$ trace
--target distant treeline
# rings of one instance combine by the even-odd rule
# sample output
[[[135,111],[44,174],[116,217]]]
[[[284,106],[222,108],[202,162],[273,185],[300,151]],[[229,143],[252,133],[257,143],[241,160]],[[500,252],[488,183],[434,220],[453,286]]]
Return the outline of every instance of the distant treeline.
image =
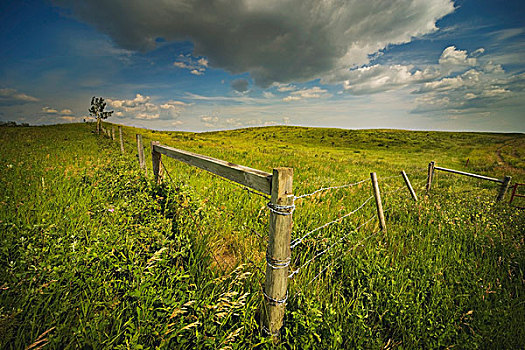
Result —
[[[19,124],[13,121],[0,121],[0,127],[27,127],[31,125],[28,123],[23,123]]]

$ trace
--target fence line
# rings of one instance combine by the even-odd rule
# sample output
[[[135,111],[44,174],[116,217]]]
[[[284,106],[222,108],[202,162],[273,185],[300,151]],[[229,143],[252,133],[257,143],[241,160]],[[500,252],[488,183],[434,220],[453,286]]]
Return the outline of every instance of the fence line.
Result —
[[[329,226],[330,225],[341,221],[345,218],[355,213],[364,207],[368,202],[374,198],[374,196],[370,196],[357,208],[350,212],[337,219],[334,220],[326,223],[310,231],[301,237],[291,242],[290,248],[293,249],[298,245],[302,243],[304,239],[310,235],[311,234],[324,228]]]
[[[334,190],[356,186],[366,182],[366,179],[352,183],[336,186],[322,187],[310,193],[294,196],[292,192],[293,168],[274,168],[272,174],[202,155],[162,145],[157,141],[151,141],[153,174],[156,181],[160,180],[160,169],[164,170],[172,183],[173,179],[162,162],[161,155],[165,155],[209,172],[214,176],[222,178],[248,192],[271,200],[267,205],[270,211],[269,220],[269,237],[266,255],[266,281],[262,292],[265,302],[262,311],[262,328],[267,329],[269,334],[276,336],[282,326],[286,302],[288,298],[288,281],[320,257],[330,252],[342,243],[350,234],[355,233],[374,219],[375,214],[355,228],[348,231],[334,241],[326,248],[316,253],[309,259],[290,273],[291,251],[311,235],[356,213],[375,197],[380,221],[381,230],[372,233],[341,255],[334,258],[304,286],[308,286],[344,256],[371,237],[386,229],[376,173],[370,173],[375,194],[369,197],[355,209],[306,233],[301,237],[290,242],[292,227],[292,215],[295,208],[294,201],[311,196],[323,191]],[[430,162],[426,179],[420,184],[426,183],[427,195],[431,188],[435,171],[442,171],[500,183],[501,187],[496,201],[503,199],[511,179],[508,175],[502,180],[436,166],[434,162]],[[118,126],[121,152],[124,153],[122,126]],[[394,189],[390,189],[382,195],[392,195],[402,190],[403,185]],[[103,132],[109,137],[114,139],[113,133],[101,126]],[[400,174],[380,178],[382,181],[399,177]],[[406,173],[402,171],[403,179],[407,182]],[[142,167],[144,157],[138,156]],[[137,135],[137,143],[143,139]],[[390,205],[385,212],[394,208]],[[138,151],[142,149],[139,144]]]

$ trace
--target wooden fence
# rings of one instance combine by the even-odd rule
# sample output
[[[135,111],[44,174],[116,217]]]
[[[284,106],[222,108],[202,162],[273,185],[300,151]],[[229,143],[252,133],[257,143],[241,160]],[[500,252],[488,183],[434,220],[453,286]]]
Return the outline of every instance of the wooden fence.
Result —
[[[272,173],[270,173],[206,156],[162,145],[157,141],[151,141],[153,175],[156,182],[160,181],[161,156],[164,155],[196,167],[200,168],[254,190],[271,196],[269,205],[270,210],[269,225],[269,237],[266,256],[267,265],[266,270],[266,279],[263,292],[265,299],[262,315],[262,325],[265,330],[272,335],[277,335],[282,327],[287,296],[289,265],[291,258],[290,239],[291,241],[293,206],[293,168],[274,168]],[[143,148],[139,145],[139,150]]]
[[[497,202],[502,201],[510,185],[511,178],[510,176],[506,176],[502,179],[493,178],[481,175],[475,174],[447,168],[437,166],[435,161],[431,161],[428,166],[428,173],[426,189],[428,194],[431,189],[436,170],[465,176],[472,177],[477,179],[495,182],[501,184],[496,199]]]
[[[292,222],[294,205],[293,184],[293,168],[276,168],[270,173],[199,154],[163,145],[158,141],[151,141],[152,168],[154,180],[158,183],[161,179],[161,159],[163,155],[202,169],[258,192],[270,196],[268,206],[270,210],[269,223],[269,236],[266,254],[266,272],[263,292],[264,298],[261,321],[263,329],[273,336],[277,336],[283,324],[286,302],[288,295],[289,266],[291,259],[291,244]],[[431,190],[435,171],[442,171],[489,181],[496,182],[501,184],[496,201],[502,201],[512,178],[506,175],[503,180],[436,166],[436,162],[430,162],[426,184],[427,193]],[[386,233],[386,225],[376,173],[370,173],[377,210],[377,215],[381,230]],[[142,135],[136,133],[139,167],[147,176]],[[401,171],[401,175],[414,201],[418,199],[405,171]],[[121,153],[124,153],[124,147],[122,127],[118,126]],[[111,132],[102,126],[102,131],[110,138],[115,139],[113,125]],[[523,196],[515,194],[517,186],[514,186],[513,196]]]

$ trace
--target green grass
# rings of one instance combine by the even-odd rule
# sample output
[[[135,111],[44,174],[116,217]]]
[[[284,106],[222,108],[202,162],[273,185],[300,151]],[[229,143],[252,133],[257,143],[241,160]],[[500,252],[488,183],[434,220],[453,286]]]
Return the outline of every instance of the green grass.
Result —
[[[168,174],[160,186],[139,173],[134,133],[143,133],[148,167],[151,161],[149,144],[151,140],[270,172],[276,166],[294,167],[294,189],[296,196],[320,188],[368,179],[371,171],[377,172],[387,215],[388,233],[377,232],[376,219],[355,233],[354,228],[376,213],[372,202],[354,215],[311,235],[291,253],[293,270],[345,235],[345,240],[301,270],[290,282],[286,317],[279,345],[284,348],[522,348],[525,344],[524,214],[506,202],[494,204],[498,184],[438,172],[432,195],[425,199],[423,189],[428,161],[435,160],[438,165],[499,178],[509,174],[516,182],[525,182],[525,135],[517,134],[418,132],[383,130],[348,130],[290,127],[255,128],[209,133],[160,132],[124,127],[126,154],[121,156],[117,142],[92,133],[94,125],[76,124],[25,128],[0,128],[0,240],[0,346],[10,350],[46,344],[44,348],[271,348],[271,340],[260,335],[259,322],[268,218],[266,200],[205,172],[162,157]],[[369,181],[357,187],[325,192],[296,201],[293,239],[358,207],[371,193]],[[391,177],[404,169],[416,187],[420,201],[414,204],[405,188],[401,176]],[[330,263],[330,268],[307,284]]]

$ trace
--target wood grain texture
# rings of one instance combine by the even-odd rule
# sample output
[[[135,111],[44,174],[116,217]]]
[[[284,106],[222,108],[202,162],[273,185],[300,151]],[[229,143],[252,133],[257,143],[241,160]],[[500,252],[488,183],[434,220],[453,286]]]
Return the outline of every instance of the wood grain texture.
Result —
[[[119,133],[120,145],[121,153],[125,154],[124,146],[123,137],[122,126],[118,126]]]
[[[411,195],[415,202],[419,201],[418,200],[417,196],[409,180],[407,175],[403,169],[401,172],[401,173],[406,184],[408,188]]]
[[[498,202],[503,200],[506,193],[510,185],[511,179],[511,177],[506,175],[502,181],[502,184],[499,190],[496,200]]]
[[[269,232],[269,239],[267,249],[267,260],[283,262],[290,260],[291,254],[290,242],[293,222],[292,215],[280,215],[270,211]],[[292,191],[293,187],[293,168],[277,168],[273,170],[272,179],[271,204],[285,206],[292,205],[294,200]],[[267,296],[275,300],[284,300],[287,296],[287,291],[289,268],[288,266],[277,269],[267,264],[266,271],[266,277],[264,289]],[[275,303],[265,298],[262,321],[265,328],[274,336],[278,335],[279,331],[282,327],[286,304],[284,303]]]
[[[435,170],[443,171],[452,173],[471,177],[479,179],[502,183],[505,181],[503,180],[489,177],[471,173],[441,167],[435,166],[434,167]]]
[[[145,162],[144,150],[142,136],[141,134],[136,134],[137,146],[139,165],[140,169],[143,171],[145,176],[147,176],[147,168]]]
[[[427,180],[426,189],[427,194],[430,192],[434,175],[434,172],[435,162],[433,161],[429,163],[428,170]]]
[[[152,145],[155,151],[188,164],[205,170],[265,194],[271,194],[271,190],[272,174],[255,169],[206,156],[187,151],[182,150],[167,146],[158,144]]]
[[[374,195],[376,202],[377,212],[381,230],[385,233],[387,231],[386,227],[386,223],[383,210],[380,193],[377,178],[376,172],[372,172],[371,174],[370,172],[373,187]]]
[[[160,176],[159,175],[160,171],[160,167],[161,153],[157,152],[155,148],[155,146],[161,145],[159,141],[151,141],[152,170],[154,178],[154,180],[157,184],[160,180]]]

